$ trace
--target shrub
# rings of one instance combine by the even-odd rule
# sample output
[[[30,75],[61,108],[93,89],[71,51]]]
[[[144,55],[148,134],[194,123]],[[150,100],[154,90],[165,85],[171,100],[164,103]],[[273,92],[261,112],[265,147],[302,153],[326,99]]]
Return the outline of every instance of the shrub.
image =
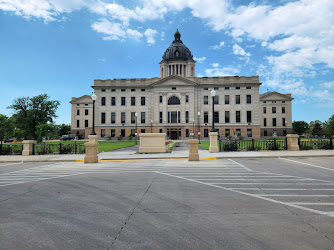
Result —
[[[123,136],[121,135],[119,136],[118,137],[119,142],[120,141],[123,140]]]
[[[236,141],[229,141],[231,142],[226,142],[223,146],[223,151],[238,151],[239,147],[240,147],[240,143]]]

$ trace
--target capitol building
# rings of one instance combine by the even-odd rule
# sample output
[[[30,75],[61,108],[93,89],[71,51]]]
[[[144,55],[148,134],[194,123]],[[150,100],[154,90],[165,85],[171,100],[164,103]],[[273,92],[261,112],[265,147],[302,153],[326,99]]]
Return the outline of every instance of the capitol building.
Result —
[[[160,77],[127,79],[95,79],[92,87],[96,96],[95,109],[95,131],[99,138],[110,137],[115,140],[120,136],[127,137],[135,134],[137,128],[137,133],[166,133],[166,139],[188,139],[200,135],[201,139],[208,139],[213,119],[215,127],[221,137],[227,137],[231,135],[237,135],[246,138],[254,138],[278,136],[284,136],[292,133],[291,94],[283,94],[276,92],[267,92],[263,94],[259,94],[260,85],[259,76],[249,76],[195,77],[195,61],[189,48],[182,42],[180,32],[176,31],[173,42],[165,51],[159,64]],[[86,139],[92,130],[93,108],[93,103],[90,95],[85,95],[77,98],[73,97],[70,102],[72,106],[71,123],[72,133]],[[216,96],[210,96],[213,89]],[[214,102],[214,113],[212,113],[212,106]]]

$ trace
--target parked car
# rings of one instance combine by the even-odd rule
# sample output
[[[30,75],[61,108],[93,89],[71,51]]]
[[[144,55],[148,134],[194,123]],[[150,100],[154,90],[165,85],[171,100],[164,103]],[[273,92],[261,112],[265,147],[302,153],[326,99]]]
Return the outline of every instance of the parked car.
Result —
[[[77,137],[76,136],[75,134],[71,134],[67,135],[62,135],[60,138],[60,140],[73,140]]]

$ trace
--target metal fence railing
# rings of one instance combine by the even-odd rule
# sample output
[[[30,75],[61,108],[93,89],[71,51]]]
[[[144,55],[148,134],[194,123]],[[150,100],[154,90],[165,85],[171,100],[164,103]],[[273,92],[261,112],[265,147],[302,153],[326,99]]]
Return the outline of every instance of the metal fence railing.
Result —
[[[83,143],[49,143],[47,144],[44,143],[40,144],[34,144],[33,150],[33,154],[35,155],[54,154],[80,154],[85,153],[85,147]]]
[[[22,155],[23,147],[23,145],[21,144],[16,145],[14,144],[0,144],[0,155]]]
[[[222,151],[249,151],[270,150],[287,150],[287,140],[286,138],[284,139],[260,140],[253,140],[255,139],[249,140],[219,140],[219,150]]]
[[[334,149],[333,140],[333,138],[329,138],[313,139],[307,139],[299,138],[298,141],[298,145],[299,143],[300,150],[313,150],[317,149],[330,150]]]

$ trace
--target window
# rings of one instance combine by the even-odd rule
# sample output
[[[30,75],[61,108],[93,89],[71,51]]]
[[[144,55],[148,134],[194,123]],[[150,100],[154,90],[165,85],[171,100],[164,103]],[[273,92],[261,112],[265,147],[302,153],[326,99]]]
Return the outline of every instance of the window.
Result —
[[[219,90],[219,87],[214,87],[214,90]]]
[[[163,123],[163,112],[160,112],[159,118],[159,122],[162,123]]]
[[[237,136],[241,136],[241,130],[240,129],[236,129],[236,134]]]
[[[225,90],[229,90],[229,87],[225,87]]]
[[[251,104],[251,95],[247,95],[246,98],[246,102],[247,104]]]
[[[121,129],[121,136],[124,137],[125,137],[125,129]]]
[[[282,107],[282,113],[285,113],[285,107]]]
[[[219,96],[214,96],[214,104],[219,104]]]
[[[85,106],[88,106],[88,104],[85,104]]]
[[[208,111],[205,111],[204,114],[204,123],[208,123]]]
[[[188,123],[189,123],[189,111],[186,111],[185,116],[185,122]]]
[[[172,87],[172,90],[176,90],[176,87]]]
[[[135,89],[131,89],[131,92],[135,92]]]
[[[263,103],[266,103],[266,101],[263,101]]]
[[[162,103],[163,103],[163,100],[162,96],[159,96],[159,102]]]
[[[78,107],[80,104],[77,104]]]
[[[105,106],[105,99],[106,101],[105,97],[102,97],[101,100],[101,106]]]
[[[251,86],[246,86],[246,89],[251,89]]]
[[[286,136],[287,134],[286,130],[284,128],[283,132],[283,136]]]
[[[180,105],[180,99],[178,97],[174,96],[173,96],[169,98],[168,101],[168,105]]]
[[[122,93],[123,92],[127,91],[125,89],[121,89]]]
[[[282,126],[286,126],[286,119],[284,118],[282,118]]]
[[[115,92],[116,90],[115,89],[111,89],[111,92]]]
[[[170,113],[169,111],[167,117],[168,115],[168,123],[170,123]]]
[[[203,88],[203,90],[208,90],[208,88]]]
[[[215,111],[214,113],[214,117],[215,123],[219,123],[219,111]]]
[[[252,129],[247,129],[247,135],[248,137],[252,137]]]
[[[236,100],[235,98],[236,104],[240,104],[240,95],[236,95]]]
[[[101,137],[105,137],[105,129],[101,129]]]
[[[115,129],[111,129],[111,137],[115,137]]]
[[[145,97],[141,97],[141,106],[145,106]]]
[[[131,97],[131,106],[135,106],[135,97]]]
[[[208,129],[204,129],[204,137],[208,137],[209,136]]]
[[[230,123],[230,112],[229,111],[225,111],[225,123]]]
[[[272,101],[272,103],[276,103],[276,101]]]
[[[88,127],[88,120],[85,120],[85,127]]]
[[[80,127],[80,122],[81,121],[77,120],[77,127]]]
[[[186,103],[190,102],[189,101],[189,97],[190,96],[186,95]]]
[[[146,121],[146,117],[145,112],[141,112],[141,122],[143,125]]]
[[[235,87],[236,89],[240,89],[240,87]]]
[[[285,103],[285,101],[282,101],[282,103]]]
[[[229,95],[225,95],[225,104],[229,104]]]
[[[171,114],[171,123],[177,123],[177,112],[175,111],[170,112]]]
[[[276,107],[272,107],[272,113],[276,113]]]
[[[135,112],[131,112],[131,124],[135,124],[136,122]]]
[[[178,111],[178,123],[180,123],[180,111]]]
[[[136,132],[136,130],[135,129],[131,129],[130,135],[134,136]]]
[[[85,115],[88,115],[88,109],[85,109]]]
[[[276,118],[273,118],[272,121],[273,126],[276,126]]]
[[[121,112],[121,123],[124,124],[125,124],[125,112]]]
[[[266,118],[265,117],[263,121],[265,127],[266,126],[267,126]]]
[[[186,129],[186,137],[189,137],[189,129]]]
[[[114,124],[115,124],[116,120],[116,113],[115,112],[111,112],[111,123]]]
[[[81,110],[77,109],[77,115],[80,115],[80,111]]]
[[[101,89],[101,92],[105,92],[106,90],[105,89]]]
[[[103,111],[101,114],[101,124],[105,124],[105,114]]]
[[[267,130],[264,130],[264,136],[267,136]]]
[[[111,97],[111,106],[115,106],[116,104],[116,97]]]
[[[125,97],[121,97],[121,105],[124,106],[125,106],[126,102],[126,101]]]
[[[263,107],[263,113],[266,113],[266,107]]]
[[[240,111],[236,111],[236,123],[240,123],[241,122],[240,119]]]
[[[228,137],[230,134],[230,129],[225,129],[225,137]]]
[[[204,105],[208,104],[208,96],[204,96]]]
[[[162,133],[162,129],[159,129],[159,133]]]
[[[141,92],[145,92],[145,89],[141,89]]]
[[[141,133],[145,133],[145,129],[141,129]]]
[[[251,123],[252,121],[251,115],[251,111],[247,111],[247,123]]]

